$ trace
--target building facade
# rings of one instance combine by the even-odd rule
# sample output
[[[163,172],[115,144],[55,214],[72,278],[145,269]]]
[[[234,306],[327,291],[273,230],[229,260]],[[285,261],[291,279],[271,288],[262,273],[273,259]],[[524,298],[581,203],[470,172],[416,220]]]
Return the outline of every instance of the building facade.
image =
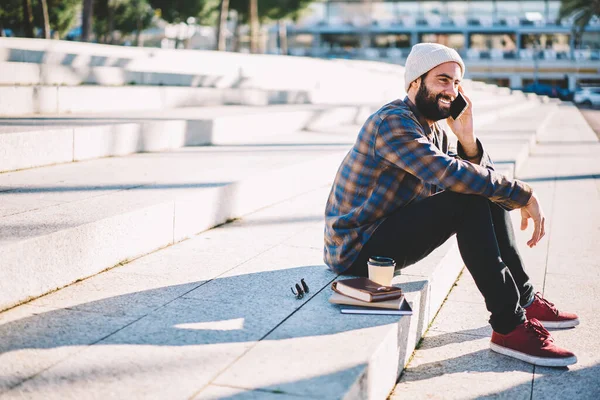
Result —
[[[312,5],[309,13],[295,24],[288,26],[288,45],[290,54],[330,58],[369,59],[403,64],[412,45],[419,42],[436,42],[458,49],[467,64],[467,77],[514,88],[524,87],[534,81],[572,90],[581,84],[600,84],[600,20],[594,17],[581,36],[573,34],[572,19],[558,20],[560,0],[436,0],[409,1],[403,0],[386,1],[380,0],[326,0]]]

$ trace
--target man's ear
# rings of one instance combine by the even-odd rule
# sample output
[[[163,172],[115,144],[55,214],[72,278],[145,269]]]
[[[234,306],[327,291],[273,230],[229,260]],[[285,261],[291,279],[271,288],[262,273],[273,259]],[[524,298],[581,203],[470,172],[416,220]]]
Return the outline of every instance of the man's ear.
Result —
[[[420,86],[421,81],[421,77],[420,77],[410,83],[409,89],[413,88],[418,90],[418,89]]]

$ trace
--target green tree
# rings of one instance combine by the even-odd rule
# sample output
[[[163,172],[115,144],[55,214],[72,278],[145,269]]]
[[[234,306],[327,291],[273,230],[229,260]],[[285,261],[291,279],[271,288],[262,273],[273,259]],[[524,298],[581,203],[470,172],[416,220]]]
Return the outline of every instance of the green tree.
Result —
[[[258,20],[262,23],[269,21],[278,21],[280,26],[280,44],[285,44],[287,36],[283,24],[283,20],[288,19],[297,20],[307,8],[307,7],[316,0],[258,0]],[[246,24],[250,23],[251,31],[253,25],[250,20],[249,16],[250,6],[249,0],[230,0],[230,8],[238,12],[240,24]],[[251,48],[253,47],[251,42]]]
[[[186,22],[189,17],[199,17],[205,11],[206,1],[204,0],[179,0],[175,1],[171,0],[149,0],[149,4],[155,9],[160,10],[161,17],[166,21],[172,23]]]
[[[94,30],[98,38],[105,43],[114,43],[113,35],[115,31],[119,31],[122,37],[136,32],[136,44],[141,45],[141,31],[152,26],[154,15],[154,11],[146,0],[120,0],[118,1],[112,0],[97,1],[94,11]]]
[[[78,14],[81,10],[81,0],[47,0],[48,4],[48,8],[49,20],[51,29],[57,33],[60,38],[63,38],[66,33],[74,27],[77,21]]]
[[[559,19],[572,16],[574,20],[573,32],[578,42],[586,27],[594,16],[600,16],[600,0],[562,0],[559,12]]]
[[[22,2],[21,0],[3,0],[0,6],[0,34],[4,34],[4,29],[9,29],[13,31],[17,34],[22,34],[22,23],[23,19]]]
[[[314,0],[264,0],[266,8],[265,13],[267,18],[278,22],[278,33],[280,54],[287,54],[287,26],[285,23],[285,19],[290,19],[296,22]]]
[[[49,30],[62,37],[74,26],[77,17],[77,13],[80,8],[81,0],[45,0],[47,4],[47,19],[49,26]],[[0,0],[0,32],[5,28],[11,29],[18,36],[26,36],[22,0]],[[38,27],[43,29],[46,24],[44,16],[44,5],[42,0],[31,0],[32,9],[33,27]],[[44,32],[43,37],[47,37]]]
[[[47,3],[47,16],[44,16],[44,9],[42,0],[34,0],[34,20],[35,26],[41,27],[43,30],[47,20],[49,31],[59,38],[62,38],[69,30],[75,26],[77,14],[80,9],[81,0],[45,0]],[[44,31],[43,37],[49,38]]]

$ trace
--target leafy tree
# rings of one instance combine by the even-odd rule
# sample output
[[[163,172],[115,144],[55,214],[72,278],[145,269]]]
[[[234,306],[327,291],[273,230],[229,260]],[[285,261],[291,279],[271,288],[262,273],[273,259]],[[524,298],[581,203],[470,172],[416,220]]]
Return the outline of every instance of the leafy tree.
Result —
[[[75,25],[77,19],[77,15],[80,9],[81,0],[45,0],[47,3],[48,21],[50,30],[54,32],[54,34],[61,38]],[[43,12],[43,5],[40,0],[36,0],[34,7],[35,25],[43,27],[46,24]]]
[[[263,0],[266,4],[265,16],[269,19],[278,21],[278,30],[279,46],[281,54],[287,54],[287,27],[284,21],[286,19],[291,19],[296,22],[302,14],[314,0]]]
[[[173,23],[185,22],[190,17],[199,17],[205,10],[205,0],[149,0],[149,4],[155,9],[160,10],[161,17],[168,22]]]
[[[21,0],[3,0],[0,6],[0,33],[4,33],[4,29],[9,29],[15,32],[22,34],[22,23],[23,19],[22,2]]]
[[[600,0],[562,0],[559,15],[559,19],[571,16],[574,17],[575,28],[581,33],[589,23],[592,17],[596,16],[600,16]]]
[[[586,27],[594,16],[600,16],[600,0],[562,0],[559,12],[559,19],[572,16],[574,19],[573,33],[576,43],[580,41],[582,35]],[[570,49],[572,54],[574,49]]]
[[[282,20],[287,19],[297,20],[311,3],[316,0],[258,0],[258,18],[261,24],[268,21],[279,21],[280,25],[280,43],[283,44],[288,40],[282,25]],[[239,23],[250,23],[252,30],[252,24],[249,17],[249,0],[230,0],[230,9],[236,10],[239,16]]]
[[[119,31],[123,36],[136,32],[136,43],[140,45],[140,34],[142,30],[149,28],[152,24],[154,16],[154,11],[146,0],[128,0],[110,1],[105,0],[97,2],[94,11],[95,18],[94,23],[94,30],[98,38],[103,38],[106,43],[113,43],[113,31]]]
[[[71,29],[75,26],[78,16],[81,11],[81,0],[48,0],[48,7],[50,26],[52,30],[56,31],[61,38]]]

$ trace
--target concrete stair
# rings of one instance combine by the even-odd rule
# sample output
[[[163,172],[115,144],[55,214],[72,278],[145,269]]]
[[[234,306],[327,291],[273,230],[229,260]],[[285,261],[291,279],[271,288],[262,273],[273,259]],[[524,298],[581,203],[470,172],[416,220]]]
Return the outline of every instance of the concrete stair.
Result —
[[[258,143],[268,137],[279,136],[306,130],[320,129],[340,125],[360,123],[381,104],[343,105],[284,105],[264,107],[240,106],[187,107],[163,109],[158,114],[150,104],[139,104],[147,106],[144,110],[114,111],[70,114],[58,113],[0,118],[0,150],[4,155],[0,160],[0,172],[5,172],[47,165],[142,152],[177,149],[186,146]],[[486,125],[514,112],[520,112],[539,105],[539,101],[522,97],[515,98],[507,93],[492,96],[487,92],[474,92],[473,101],[477,101],[477,126]],[[88,105],[81,105],[73,98],[80,110],[93,109],[116,109],[127,106],[117,101],[105,103],[92,96]],[[109,94],[111,88],[97,88]],[[125,88],[116,88],[117,93]],[[157,102],[154,107],[161,107]],[[126,102],[126,95],[122,100]]]
[[[284,105],[265,108],[243,106],[191,107],[157,111],[150,111],[49,115],[41,117],[0,118],[0,150],[4,156],[0,159],[0,172],[4,172],[61,163],[80,161],[94,158],[125,155],[133,153],[172,150],[187,146],[250,144],[259,142],[271,137],[288,135],[303,131],[356,123],[365,119],[377,106],[362,105],[351,106]]]
[[[327,302],[335,276],[322,265],[322,210],[337,164],[356,134],[356,126],[284,136],[289,144],[196,148],[95,160],[0,175],[29,183],[30,189],[21,188],[23,196],[43,192],[42,181],[50,188],[63,179],[73,188],[57,188],[74,197],[55,207],[56,225],[33,217],[43,210],[23,211],[8,217],[30,222],[42,234],[19,238],[21,255],[36,253],[43,264],[68,248],[80,249],[56,264],[54,273],[65,273],[80,260],[87,266],[117,247],[135,247],[135,239],[163,236],[162,247],[173,242],[178,223],[172,216],[186,207],[162,204],[184,195],[197,196],[182,219],[187,223],[209,209],[199,187],[188,187],[190,176],[197,185],[200,175],[225,181],[245,178],[236,174],[243,169],[250,180],[265,170],[282,174],[254,180],[238,199],[244,204],[252,198],[262,198],[256,207],[239,213],[245,217],[192,237],[188,240],[140,258],[0,314],[0,331],[11,346],[3,347],[3,379],[0,392],[4,398],[28,397],[67,398],[82,396],[155,397],[211,399],[235,396],[278,398],[285,395],[315,398],[385,398],[463,267],[452,239],[424,260],[395,278],[395,283],[401,284],[414,308],[413,317],[373,316],[345,316]],[[510,174],[523,147],[528,145],[545,122],[541,117],[558,111],[555,106],[540,104],[524,112],[479,129],[482,140],[499,166]],[[303,300],[295,300],[288,289],[303,277],[312,289]],[[508,134],[518,128],[519,140],[510,140],[501,135],[502,125]],[[285,182],[295,190],[280,198],[270,197],[286,191]],[[28,261],[20,259],[20,274],[27,274]],[[102,187],[101,180],[109,178],[117,187]],[[87,193],[83,184],[100,189],[98,194]],[[97,244],[84,241],[104,231]],[[153,197],[157,206],[148,206],[141,199]],[[512,144],[498,155],[496,149],[508,142]],[[15,340],[27,326],[30,334]],[[1,259],[7,260],[5,237]],[[16,227],[20,224],[14,220],[3,225]],[[78,175],[80,180],[68,178],[70,172]],[[157,182],[144,186],[143,178]],[[138,209],[137,217],[126,209]],[[234,199],[230,191],[223,199]],[[11,187],[5,179],[0,186]],[[193,156],[183,161],[181,154]]]
[[[29,312],[23,323],[54,319],[61,308],[78,317],[76,321],[59,319],[68,325],[90,320],[89,324],[110,327],[110,332],[99,330],[82,343],[94,345],[81,357],[74,355],[64,358],[68,370],[97,359],[96,352],[100,351],[108,364],[125,353],[130,360],[145,356],[142,344],[176,343],[179,335],[189,331],[191,343],[218,346],[219,362],[210,361],[203,345],[189,354],[203,361],[201,380],[172,367],[167,376],[173,379],[169,385],[149,385],[160,394],[186,397],[209,398],[234,392],[252,390],[328,398],[384,398],[463,267],[454,242],[450,241],[425,260],[394,279],[407,291],[415,312],[412,318],[357,316],[340,318],[338,309],[327,302],[334,275],[322,266],[322,211],[327,191],[340,161],[354,139],[359,126],[348,125],[267,137],[253,144],[189,147],[174,150],[98,159],[0,174],[2,205],[0,257],[3,261],[2,308],[10,307],[116,265],[120,266],[1,314],[9,319],[13,312]],[[509,118],[480,116],[489,124],[480,124],[478,132],[500,168],[511,174],[542,124],[543,118],[557,107],[532,101],[531,106]],[[21,377],[6,385],[4,395],[38,393],[41,376],[21,385]],[[133,395],[136,385],[93,384],[85,388],[101,394],[116,390],[123,396]],[[311,284],[311,295],[301,301],[293,300],[288,286],[303,277]],[[241,332],[224,341],[222,335],[194,334],[194,329]],[[270,288],[258,291],[241,307],[239,302],[252,287]],[[8,351],[8,362],[16,368],[24,362]],[[164,323],[184,329],[159,333]],[[40,363],[50,371],[56,361],[53,357]],[[144,257],[139,257],[188,238],[192,239]],[[313,362],[306,364],[300,357],[310,349]],[[153,374],[138,364],[139,373],[147,379]],[[243,216],[241,220],[207,231],[212,227]],[[245,329],[220,326],[238,323],[242,319]],[[44,336],[57,334],[42,323]],[[508,139],[506,132],[518,128],[515,138]],[[167,354],[158,349],[156,354],[163,362]],[[72,396],[59,389],[55,396]],[[264,308],[271,310],[268,317],[261,317]],[[185,262],[175,254],[186,252]],[[263,365],[259,372],[250,365]],[[274,309],[269,304],[283,305]]]
[[[230,123],[224,130],[232,135],[229,141],[239,146],[182,147],[178,150],[100,159],[0,174],[0,185],[2,189],[4,234],[1,248],[6,273],[12,283],[2,292],[1,308],[7,308],[156,249],[179,241],[211,227],[290,197],[328,184],[354,136],[340,136],[333,133],[298,132],[303,126],[289,127],[286,135],[258,136],[247,142],[238,136]],[[93,156],[116,155],[103,153],[102,140],[80,139],[97,153],[86,153]],[[256,114],[245,114],[239,110],[237,125],[251,127]],[[62,148],[59,144],[49,146],[41,135],[39,149],[30,153],[34,165],[37,154],[44,154],[44,145],[53,149]],[[511,159],[515,146],[522,149],[528,138],[505,146],[507,159]],[[35,246],[51,245],[53,252],[25,251],[22,245]],[[121,138],[117,131],[115,136],[97,136],[107,142],[114,143]],[[277,120],[272,113],[264,116],[279,123],[290,118],[283,112],[283,119]],[[354,114],[341,113],[347,124],[355,120]],[[43,274],[37,269],[43,259],[47,273]],[[533,103],[538,113],[546,112],[543,105]],[[29,273],[24,273],[23,265],[30,266]],[[110,238],[114,244],[109,246],[104,242]],[[262,118],[254,127],[260,130]],[[72,246],[78,240],[83,240],[79,246]],[[230,116],[230,110],[220,110]],[[193,141],[187,144],[207,144]],[[65,149],[71,150],[68,140]],[[79,254],[85,247],[87,254]],[[156,223],[157,229],[148,229]],[[193,138],[189,131],[185,137]],[[24,147],[17,144],[14,150]],[[103,226],[110,221],[110,227]]]
[[[0,177],[0,311],[0,349],[0,397],[60,398],[93,397],[221,398],[235,395],[273,399],[286,395],[314,398],[385,398],[463,267],[454,240],[450,240],[427,258],[394,279],[401,284],[414,308],[413,317],[371,316],[341,316],[337,307],[329,304],[330,284],[337,277],[322,265],[322,211],[334,174],[367,115],[380,105],[384,90],[358,101],[361,85],[347,85],[353,96],[330,106],[348,93],[336,91],[342,81],[320,81],[306,104],[297,104],[221,106],[227,89],[237,96],[243,92],[224,83],[235,74],[230,71],[213,87],[6,86],[0,89],[27,94],[10,104],[0,102]],[[476,106],[476,130],[500,171],[517,176],[533,142],[558,105],[476,82],[464,82]],[[0,66],[29,61],[48,71],[69,61],[69,68],[113,68],[111,74],[144,67],[160,76],[163,63],[186,52],[152,54],[133,48],[131,52],[77,44],[68,54],[62,43],[0,40]],[[295,92],[307,82],[286,88],[265,79],[263,60],[245,67],[243,90],[248,93]],[[361,83],[365,88],[382,77],[397,73],[398,69],[374,63],[342,63],[340,69],[375,79]],[[303,300],[294,299],[288,289],[304,277],[312,290]],[[312,64],[305,60],[287,73],[303,68],[329,68],[336,63]],[[186,55],[187,59],[222,56],[207,53]],[[398,91],[392,78],[385,89]],[[188,65],[173,74],[185,75]]]

